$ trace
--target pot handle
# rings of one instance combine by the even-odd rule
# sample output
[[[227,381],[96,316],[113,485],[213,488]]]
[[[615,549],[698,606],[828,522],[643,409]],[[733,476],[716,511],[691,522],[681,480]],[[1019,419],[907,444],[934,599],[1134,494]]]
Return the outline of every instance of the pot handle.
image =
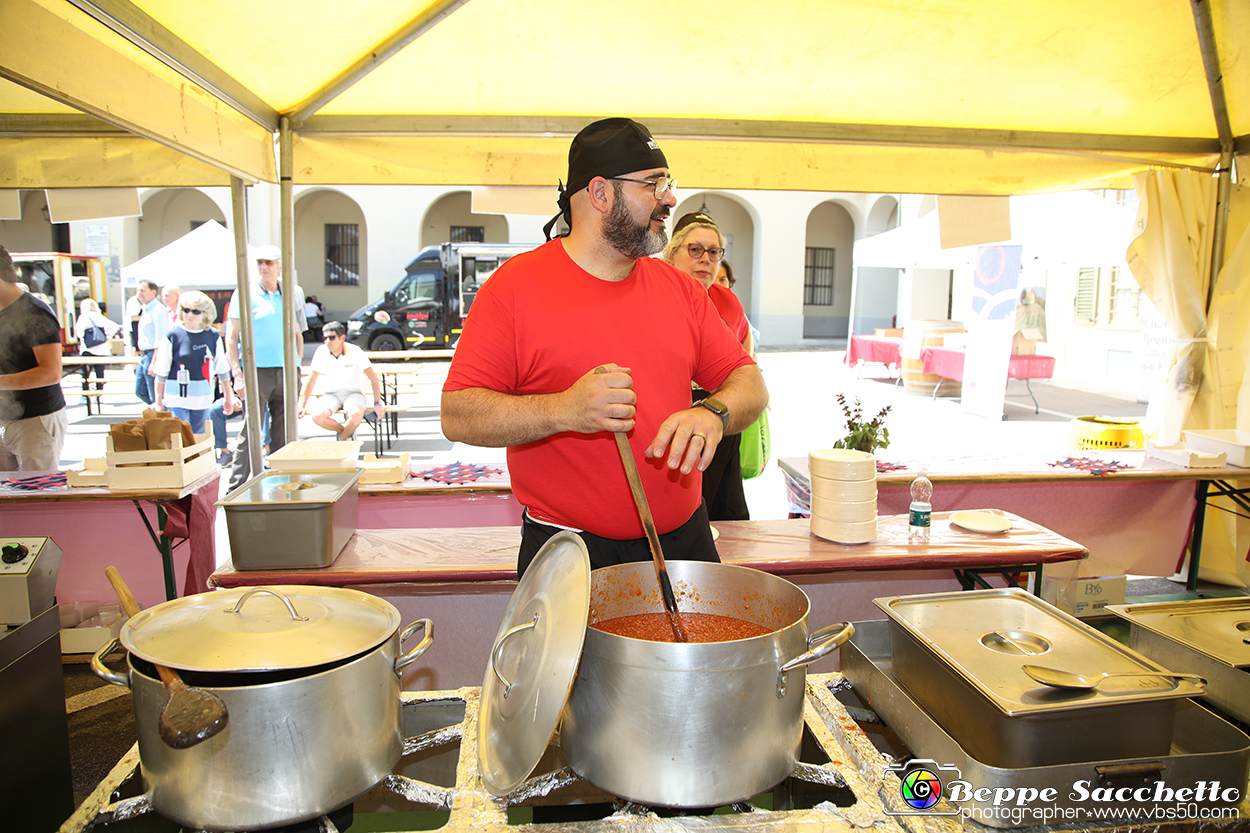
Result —
[[[499,669],[501,651],[506,641],[520,632],[535,628],[539,620],[537,612],[532,621],[515,626],[501,635],[494,646],[491,653],[491,669],[497,678],[503,685],[503,698],[507,697],[513,684],[502,673]]]
[[[420,629],[425,635],[418,644],[395,660],[394,669],[397,673],[421,656],[431,646],[433,638],[432,631],[433,627],[431,619],[423,618],[412,623],[403,630],[400,636],[400,644],[404,642]]]
[[[268,593],[279,598],[295,621],[307,621],[308,617],[300,616],[287,596],[276,589],[265,587],[257,587],[247,591],[241,595],[234,605],[225,609],[225,613],[241,614],[242,606],[249,598],[258,593]]]
[[[92,671],[100,678],[114,685],[129,688],[129,679],[127,675],[120,674],[107,667],[104,663],[104,657],[118,648],[120,644],[118,638],[114,638],[93,655],[90,664]]]
[[[810,650],[803,654],[783,664],[780,669],[777,687],[777,696],[779,700],[786,695],[788,672],[811,664],[822,658],[852,638],[855,632],[854,625],[848,621],[826,626],[810,634],[807,641]]]

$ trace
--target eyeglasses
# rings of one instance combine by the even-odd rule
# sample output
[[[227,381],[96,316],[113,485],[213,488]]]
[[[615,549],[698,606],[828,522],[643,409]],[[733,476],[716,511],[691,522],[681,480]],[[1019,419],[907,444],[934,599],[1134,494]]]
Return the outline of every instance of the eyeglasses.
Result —
[[[337,335],[331,334],[333,335],[326,335],[322,341],[330,342],[340,338],[345,338],[345,335]]]
[[[685,247],[690,257],[694,260],[699,260],[706,253],[712,261],[720,261],[726,252],[722,247],[705,247],[697,243],[688,243]]]
[[[620,177],[607,177],[611,180],[624,181],[653,186],[655,199],[662,200],[666,193],[671,193],[675,195],[677,184],[675,179],[671,178],[666,175],[663,175],[653,180],[645,180]]]
[[[203,314],[203,310],[181,307],[180,309],[182,313],[192,315],[198,315]]]

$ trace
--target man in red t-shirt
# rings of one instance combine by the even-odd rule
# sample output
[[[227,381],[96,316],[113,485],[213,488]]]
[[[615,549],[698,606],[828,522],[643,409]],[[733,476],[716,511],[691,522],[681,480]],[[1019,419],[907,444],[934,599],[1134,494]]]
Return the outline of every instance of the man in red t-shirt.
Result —
[[[595,567],[651,558],[612,434],[627,431],[666,557],[718,561],[700,491],[701,477],[723,436],[740,432],[758,417],[769,398],[759,369],[728,330],[702,287],[668,264],[650,257],[666,244],[665,220],[676,203],[665,157],[644,125],[617,117],[590,124],[575,137],[570,150],[568,184],[558,202],[571,232],[502,265],[478,292],[443,389],[442,426],[447,439],[487,447],[506,447],[513,490],[525,508],[518,571],[522,573],[545,540],[565,528],[580,532]],[[690,380],[714,394],[702,404],[691,406]]]

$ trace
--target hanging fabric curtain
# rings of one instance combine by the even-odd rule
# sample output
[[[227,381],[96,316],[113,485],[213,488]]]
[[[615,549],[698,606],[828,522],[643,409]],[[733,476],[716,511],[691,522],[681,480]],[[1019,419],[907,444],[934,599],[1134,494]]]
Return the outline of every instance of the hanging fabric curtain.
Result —
[[[1161,446],[1182,443],[1182,429],[1250,429],[1250,371],[1250,287],[1246,286],[1250,247],[1246,221],[1250,213],[1250,194],[1235,188],[1230,210],[1225,261],[1220,271],[1210,310],[1206,310],[1216,205],[1216,181],[1208,175],[1188,171],[1158,170],[1136,175],[1135,187],[1141,201],[1136,224],[1138,235],[1131,243],[1125,257],[1141,288],[1176,335],[1163,392],[1152,398],[1147,420],[1156,430],[1156,443]],[[1250,548],[1250,521],[1238,515],[1236,506],[1222,497],[1214,502],[1229,511],[1206,513],[1200,579],[1235,585],[1250,585],[1250,566],[1245,559]]]
[[[1250,430],[1250,228],[1250,189],[1233,188],[1225,260],[1220,270],[1209,316],[1208,330],[1212,339],[1215,373],[1209,386],[1214,389],[1213,428]],[[1250,520],[1231,500],[1220,497],[1214,503],[1225,511],[1207,513],[1199,578],[1224,584],[1250,586]],[[1250,486],[1250,481],[1234,481],[1235,486]]]
[[[1135,228],[1138,234],[1128,247],[1125,258],[1137,282],[1177,338],[1171,349],[1165,386],[1162,393],[1152,397],[1146,420],[1160,445],[1177,445],[1210,367],[1207,345],[1207,318],[1206,301],[1210,276],[1210,257],[1215,216],[1216,182],[1209,176],[1184,170],[1154,170],[1135,175],[1134,183],[1140,202]]]

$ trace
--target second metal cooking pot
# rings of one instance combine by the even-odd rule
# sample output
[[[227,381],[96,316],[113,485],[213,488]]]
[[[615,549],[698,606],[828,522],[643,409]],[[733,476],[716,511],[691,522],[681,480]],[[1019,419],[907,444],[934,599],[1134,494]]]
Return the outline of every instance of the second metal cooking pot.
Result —
[[[776,785],[794,770],[801,742],[805,696],[805,668],[845,642],[854,632],[849,622],[832,625],[808,634],[809,600],[803,591],[784,579],[749,568],[716,563],[672,561],[667,564],[681,612],[715,614],[750,621],[770,629],[767,635],[727,642],[692,644],[650,642],[587,628],[577,677],[564,711],[559,740],[563,755],[574,771],[594,785],[614,795],[645,804],[672,807],[719,806],[747,799]],[[661,609],[653,565],[642,562],[603,568],[592,573],[589,623]]]
[[[768,635],[722,643],[660,643],[609,634],[584,625],[620,616],[664,611],[653,565],[649,562],[613,566],[591,572],[581,539],[561,532],[540,551],[508,606],[484,681],[479,751],[485,785],[498,796],[512,791],[528,775],[544,751],[563,707],[559,741],[565,760],[584,780],[613,795],[647,805],[677,807],[718,806],[747,799],[774,786],[792,772],[798,757],[803,725],[805,667],[838,647],[854,633],[850,623],[839,623],[808,634],[809,600],[799,588],[781,578],[740,566],[673,560],[667,566],[682,613],[710,613],[747,620],[769,628]]]
[[[102,660],[118,643],[107,645],[92,660],[93,670],[104,679],[133,690],[141,765],[156,812],[193,830],[258,830],[316,818],[349,803],[372,788],[393,769],[402,754],[399,671],[427,650],[432,641],[430,620],[421,619],[399,632],[399,612],[385,600],[354,590],[313,587],[276,587],[217,591],[175,600],[139,613],[122,628],[121,641],[131,653],[128,677],[105,668]],[[187,749],[172,749],[160,739],[157,725],[168,696],[151,662],[158,661],[179,671],[187,684],[209,690],[225,701],[230,719],[222,733]],[[401,657],[400,644],[420,630],[425,638]]]

